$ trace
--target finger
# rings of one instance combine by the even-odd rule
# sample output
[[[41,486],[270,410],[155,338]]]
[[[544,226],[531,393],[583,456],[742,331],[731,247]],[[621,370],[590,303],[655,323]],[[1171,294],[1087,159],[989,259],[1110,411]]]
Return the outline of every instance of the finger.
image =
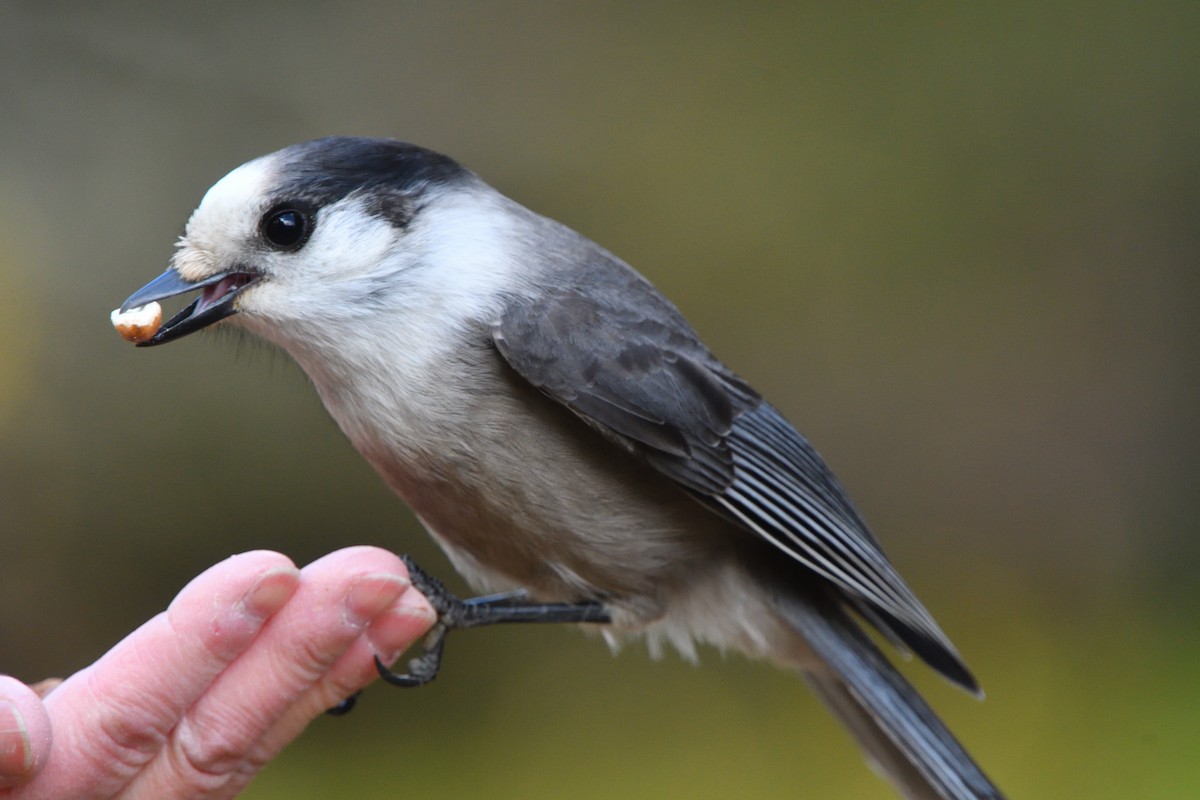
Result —
[[[0,676],[0,788],[7,788],[28,782],[38,774],[49,755],[52,741],[52,731],[49,717],[41,700],[31,688],[8,676]]]
[[[410,586],[394,604],[371,623],[365,635],[357,639],[320,681],[288,708],[287,712],[260,742],[257,757],[268,761],[299,733],[314,719],[379,678],[375,662],[375,655],[389,665],[426,634],[436,621],[436,613],[424,596]]]
[[[277,553],[253,552],[230,558],[199,575],[180,592],[169,608],[129,635],[96,663],[67,680],[45,700],[58,736],[54,758],[38,787],[48,796],[90,797],[120,790],[160,751],[181,718],[226,667],[252,644],[268,618],[286,602],[299,583],[299,570],[285,557]]]
[[[392,604],[408,586],[407,572],[398,557],[378,548],[356,547],[331,554],[303,568],[299,587],[286,606],[273,617],[252,647],[215,680],[211,688],[182,718],[165,749],[138,778],[136,796],[159,797],[169,788],[191,785],[206,796],[230,796],[266,763],[258,743],[312,686],[318,683],[368,626],[370,622]]]

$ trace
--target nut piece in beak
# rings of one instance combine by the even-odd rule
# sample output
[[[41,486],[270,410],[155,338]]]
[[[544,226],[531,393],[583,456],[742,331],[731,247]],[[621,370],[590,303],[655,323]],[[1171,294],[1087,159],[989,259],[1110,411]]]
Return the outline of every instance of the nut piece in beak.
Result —
[[[159,303],[153,301],[145,305],[133,308],[123,312],[119,309],[113,310],[110,316],[111,322],[119,334],[129,342],[138,343],[148,340],[159,330],[162,318],[162,309]]]

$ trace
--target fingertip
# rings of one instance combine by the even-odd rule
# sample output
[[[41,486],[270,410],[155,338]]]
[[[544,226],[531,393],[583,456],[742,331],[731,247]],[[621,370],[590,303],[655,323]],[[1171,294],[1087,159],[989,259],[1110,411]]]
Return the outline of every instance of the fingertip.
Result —
[[[379,615],[389,606],[394,603],[409,586],[407,579],[393,573],[379,572],[365,575],[357,579],[350,587],[345,596],[344,606],[348,620],[356,624],[367,623]]]
[[[0,676],[0,788],[7,788],[28,782],[39,772],[49,755],[52,738],[52,733],[48,714],[40,699],[31,688],[10,676]]]
[[[390,609],[372,622],[367,632],[367,638],[374,652],[384,662],[390,665],[436,624],[438,614],[426,597],[413,587],[409,585]]]
[[[392,573],[406,580],[408,579],[407,571],[402,560],[396,554],[379,547],[368,545],[357,545],[340,549],[315,560],[306,566],[305,570],[313,568],[321,570],[379,572]]]
[[[240,569],[267,570],[276,568],[283,569],[289,568],[297,569],[293,561],[287,556],[279,552],[263,549],[234,554],[218,564],[217,568],[223,565],[235,565]]]
[[[254,601],[252,596],[256,589],[272,585],[271,575],[293,573],[298,577],[299,571],[291,560],[282,554],[265,550],[257,550],[231,556],[206,569],[190,581],[176,596],[167,610],[173,618],[197,604],[206,608],[211,606],[215,598],[219,602],[223,599],[233,602],[240,600],[243,604]],[[269,606],[272,593],[268,590],[263,599]]]
[[[241,603],[243,611],[252,616],[263,620],[278,611],[294,593],[299,585],[300,573],[298,569],[291,565],[272,568],[263,572],[246,592]]]
[[[366,637],[374,654],[386,664],[392,664],[407,650],[430,630],[436,621],[436,613],[427,605],[403,605],[401,600],[393,608],[376,618],[367,629]]]
[[[431,626],[437,616],[437,612],[427,598],[414,587],[410,586],[400,597],[397,606],[398,610],[417,616],[424,616],[429,618]]]

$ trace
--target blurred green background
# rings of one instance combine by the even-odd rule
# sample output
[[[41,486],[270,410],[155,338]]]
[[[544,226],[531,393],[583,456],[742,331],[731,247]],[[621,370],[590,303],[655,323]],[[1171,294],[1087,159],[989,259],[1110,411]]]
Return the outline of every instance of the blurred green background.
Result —
[[[859,7],[848,4],[312,3],[4,2],[0,8],[0,670],[31,680],[78,670],[163,606],[190,577],[230,553],[266,546],[305,562],[342,545],[370,542],[414,554],[435,573],[451,573],[414,521],[341,438],[296,367],[267,347],[217,333],[137,352],[111,332],[107,312],[164,266],[174,239],[205,188],[238,163],[293,142],[333,132],[397,136],[452,154],[525,205],[570,224],[636,265],[680,305],[714,350],[782,408],[828,457],[900,567],[960,647],[989,693],[980,705],[913,663],[904,668],[1012,798],[1184,798],[1200,793],[1200,592],[1197,579],[1197,256],[1200,232],[1200,3],[1026,3]],[[454,637],[443,678],[422,692],[371,689],[351,718],[321,720],[253,785],[247,797],[497,797],[892,798],[799,681],[765,666],[706,652],[701,669],[633,647],[616,657],[574,630],[479,631]]]

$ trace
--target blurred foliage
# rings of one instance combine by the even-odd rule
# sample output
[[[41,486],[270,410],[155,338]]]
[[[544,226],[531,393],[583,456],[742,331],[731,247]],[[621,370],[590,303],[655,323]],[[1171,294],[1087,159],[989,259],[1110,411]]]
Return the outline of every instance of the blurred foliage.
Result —
[[[714,349],[787,412],[829,457],[901,567],[956,640],[990,693],[980,706],[913,666],[909,673],[1013,798],[1185,798],[1200,788],[1196,399],[1200,6],[1193,3],[1028,3],[858,7],[846,4],[316,3],[42,3],[0,2],[0,499],[0,669],[30,680],[77,670],[166,603],[188,578],[229,553],[268,546],[304,562],[338,546],[367,542],[412,552],[437,573],[450,573],[408,514],[341,439],[296,368],[264,346],[219,333],[136,352],[109,331],[106,312],[162,268],[174,237],[205,188],[236,164],[294,141],[334,132],[398,136],[453,154],[520,202],[578,228],[634,264],[678,302]],[[405,788],[449,797],[891,797],[797,680],[764,666],[707,654],[704,667],[649,662],[639,648],[611,659],[600,644],[564,630],[475,632],[454,638],[443,679],[419,693],[372,689],[351,718],[320,721],[253,786],[247,797],[394,797]]]

